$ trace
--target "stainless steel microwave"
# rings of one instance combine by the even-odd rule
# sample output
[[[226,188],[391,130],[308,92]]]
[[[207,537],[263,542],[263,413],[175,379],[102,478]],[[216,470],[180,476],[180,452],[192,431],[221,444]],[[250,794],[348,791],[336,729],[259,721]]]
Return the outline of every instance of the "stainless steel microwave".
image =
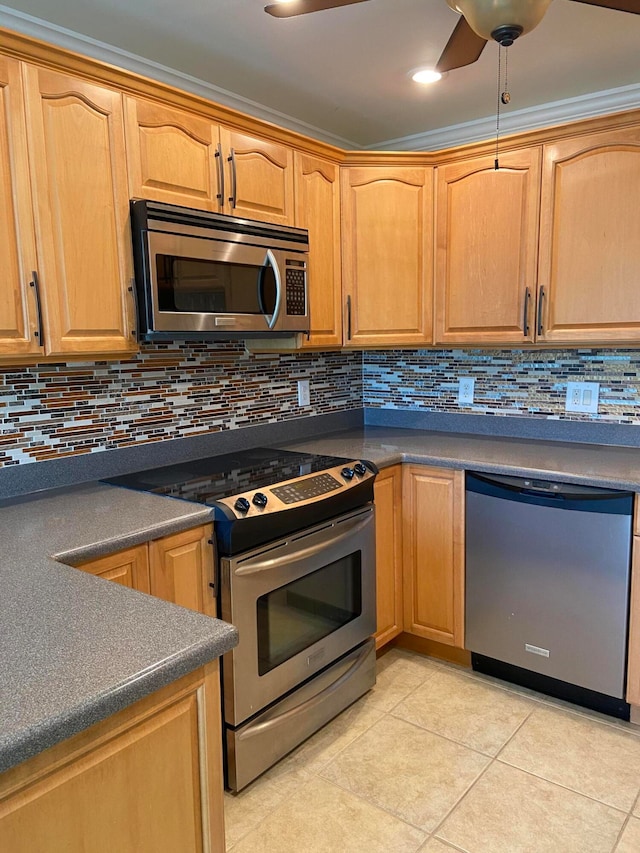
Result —
[[[308,231],[145,200],[131,200],[131,213],[139,334],[142,340],[192,339],[203,340],[225,337],[288,335],[309,330],[307,284]]]

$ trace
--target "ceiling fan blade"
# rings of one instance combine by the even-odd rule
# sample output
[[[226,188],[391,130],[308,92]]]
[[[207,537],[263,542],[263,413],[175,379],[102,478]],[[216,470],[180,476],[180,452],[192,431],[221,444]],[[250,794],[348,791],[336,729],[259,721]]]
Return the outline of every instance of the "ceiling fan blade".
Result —
[[[487,42],[486,40],[476,34],[470,27],[465,18],[461,16],[434,69],[442,73],[471,64],[478,60]]]
[[[305,14],[339,7],[349,5],[360,2],[366,2],[366,0],[293,0],[293,2],[272,3],[264,7],[264,11],[273,16],[281,18],[297,16]]]
[[[635,14],[640,14],[640,0],[575,0],[575,2],[581,2],[587,4]]]

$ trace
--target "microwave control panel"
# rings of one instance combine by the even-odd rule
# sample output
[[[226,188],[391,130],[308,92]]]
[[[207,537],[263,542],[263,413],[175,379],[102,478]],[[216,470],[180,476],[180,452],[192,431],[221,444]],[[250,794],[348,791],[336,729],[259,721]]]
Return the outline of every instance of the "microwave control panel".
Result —
[[[304,264],[299,268],[293,268],[287,265],[285,280],[286,306],[286,315],[299,315],[304,316],[306,313],[306,269]]]

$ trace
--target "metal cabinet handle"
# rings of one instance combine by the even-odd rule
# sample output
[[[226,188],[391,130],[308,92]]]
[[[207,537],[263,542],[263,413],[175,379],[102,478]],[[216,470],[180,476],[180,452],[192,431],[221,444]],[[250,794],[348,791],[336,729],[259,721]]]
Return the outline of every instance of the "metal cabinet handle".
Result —
[[[542,317],[543,311],[543,302],[545,294],[544,290],[544,286],[540,286],[538,301],[537,324],[537,335],[540,336],[542,335],[544,330]]]
[[[529,331],[528,317],[529,315],[529,306],[531,295],[528,286],[525,290],[524,308],[523,323],[523,333],[525,338],[528,337]]]
[[[234,209],[236,207],[237,195],[237,178],[236,169],[235,152],[233,148],[231,148],[230,155],[227,159],[231,166],[231,195],[228,199]]]
[[[351,320],[351,297],[349,294],[347,297],[347,339],[351,340],[352,335]]]
[[[36,301],[36,306],[38,329],[34,332],[34,336],[38,338],[40,346],[44,347],[45,342],[42,315],[39,280],[37,271],[32,271],[32,279],[29,284],[34,288]]]
[[[221,206],[224,204],[224,168],[221,143],[218,143],[215,154],[218,176],[218,187],[219,191],[216,195],[217,200],[219,201]]]

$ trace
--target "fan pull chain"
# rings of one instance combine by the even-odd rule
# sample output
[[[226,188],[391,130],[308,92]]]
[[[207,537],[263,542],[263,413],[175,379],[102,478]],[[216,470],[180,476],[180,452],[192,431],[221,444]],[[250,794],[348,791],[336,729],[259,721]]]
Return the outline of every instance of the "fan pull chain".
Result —
[[[494,166],[494,170],[499,170],[499,149],[500,127],[500,110],[501,104],[506,105],[510,102],[510,94],[508,90],[508,48],[504,47],[504,63],[505,67],[504,80],[504,87],[502,84],[502,45],[498,45],[498,69],[497,92],[496,131],[496,142]]]

